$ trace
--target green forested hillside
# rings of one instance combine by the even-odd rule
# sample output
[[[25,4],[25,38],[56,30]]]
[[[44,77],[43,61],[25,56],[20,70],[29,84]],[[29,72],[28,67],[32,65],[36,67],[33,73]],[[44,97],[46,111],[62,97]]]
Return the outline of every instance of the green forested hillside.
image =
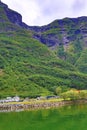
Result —
[[[87,74],[87,49],[86,49],[83,51],[82,52],[80,56],[76,62],[75,66],[82,72],[86,74]]]
[[[12,95],[28,96],[47,95],[49,95],[54,94],[56,87],[60,86],[61,87],[65,88],[70,87],[74,87],[78,89],[81,89],[86,88],[87,82],[87,76],[79,72],[78,71],[74,66],[58,58],[54,53],[49,50],[49,48],[39,42],[31,37],[32,35],[32,33],[28,31],[24,30],[20,30],[19,29],[15,30],[10,33],[9,31],[4,33],[0,34],[0,95],[1,97],[9,95],[14,96]],[[11,33],[11,37],[10,35]]]
[[[87,66],[86,62],[87,52],[86,53],[87,47],[87,17],[86,17],[82,16],[84,17],[74,18],[65,18],[60,20],[56,20],[49,24],[41,27],[35,27],[37,28],[31,27],[30,29],[35,31],[34,36],[36,38],[51,49],[51,50],[55,52],[56,56],[57,56],[62,59],[70,63],[76,67],[78,68],[78,70],[86,74],[87,74],[86,66]]]
[[[65,89],[72,88],[83,89],[87,89],[87,75],[79,71],[80,70],[82,69],[80,65],[79,66],[80,61],[84,60],[84,56],[85,50],[78,60],[74,65],[66,61],[65,62],[63,58],[59,58],[56,54],[55,51],[50,50],[48,47],[37,40],[33,38],[33,36],[34,32],[24,29],[18,25],[11,22],[8,18],[4,12],[2,17],[0,19],[0,97],[13,96],[18,95],[23,97],[30,96],[28,97],[33,97],[43,95],[51,95],[55,94],[55,91],[57,87],[62,87],[63,91],[65,91]],[[1,12],[0,12],[1,15],[3,13]],[[1,21],[4,20],[4,22]]]

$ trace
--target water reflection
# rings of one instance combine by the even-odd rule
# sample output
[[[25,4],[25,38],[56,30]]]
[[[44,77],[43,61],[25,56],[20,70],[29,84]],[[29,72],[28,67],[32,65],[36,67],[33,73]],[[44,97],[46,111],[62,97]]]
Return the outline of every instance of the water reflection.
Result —
[[[81,105],[76,105],[66,106],[54,109],[40,110],[27,111],[17,112],[4,113],[0,113],[0,130],[83,130],[81,129],[86,130],[87,128],[87,124],[86,126],[87,120],[87,105],[85,105],[79,104]]]

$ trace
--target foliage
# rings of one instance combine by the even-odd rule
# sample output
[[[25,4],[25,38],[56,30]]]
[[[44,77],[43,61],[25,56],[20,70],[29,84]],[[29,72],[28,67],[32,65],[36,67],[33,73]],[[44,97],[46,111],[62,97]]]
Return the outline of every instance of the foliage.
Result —
[[[58,94],[60,93],[58,89],[63,89],[60,91],[65,92],[68,88],[87,89],[87,74],[82,74],[84,73],[79,72],[79,70],[83,72],[83,69],[80,68],[83,67],[79,65],[80,62],[84,60],[84,53],[80,52],[82,48],[75,43],[75,47],[73,44],[73,50],[70,54],[70,50],[65,52],[65,48],[62,44],[58,49],[58,51],[57,55],[51,50],[46,46],[37,40],[33,38],[34,32],[21,28],[21,27],[10,22],[5,14],[2,9],[2,12],[4,13],[0,13],[1,19],[3,18],[4,22],[0,22],[0,98],[9,96],[13,96],[18,95],[22,97],[34,97],[44,95],[44,96],[49,95]],[[59,29],[53,29],[43,33],[44,36],[48,35],[48,33],[50,33],[54,32],[53,35],[56,34]],[[61,33],[58,37],[58,40],[59,38],[62,43],[62,40]],[[78,54],[74,54],[79,47],[79,55]],[[54,26],[56,27],[58,25],[59,27],[59,23],[56,22]],[[75,61],[72,65],[71,63],[71,59]],[[69,21],[65,20],[64,25]],[[63,60],[66,55],[66,61]],[[85,66],[85,70],[84,71],[86,70],[86,65],[84,62]],[[68,29],[67,32],[69,31]]]
[[[61,97],[65,99],[65,100],[69,99],[72,100],[83,99],[87,99],[87,90],[80,90],[72,89],[68,91],[61,94]]]

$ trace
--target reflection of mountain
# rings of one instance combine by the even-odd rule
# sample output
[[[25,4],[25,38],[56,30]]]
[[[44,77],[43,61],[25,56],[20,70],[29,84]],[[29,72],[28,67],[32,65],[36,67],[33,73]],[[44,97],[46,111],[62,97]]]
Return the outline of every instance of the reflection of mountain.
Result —
[[[86,48],[86,17],[84,17],[76,19],[69,19],[67,18],[63,20],[57,20],[50,24],[46,26],[40,27],[31,27],[22,22],[22,16],[16,12],[12,10],[9,9],[8,6],[0,2],[0,95],[1,97],[5,97],[9,95],[13,96],[16,94],[20,96],[27,96],[50,95],[55,93],[55,91],[56,87],[61,86],[64,90],[68,87],[72,87],[81,89],[87,87],[87,75],[85,74],[84,73],[87,73],[86,66],[86,55],[87,57]]]

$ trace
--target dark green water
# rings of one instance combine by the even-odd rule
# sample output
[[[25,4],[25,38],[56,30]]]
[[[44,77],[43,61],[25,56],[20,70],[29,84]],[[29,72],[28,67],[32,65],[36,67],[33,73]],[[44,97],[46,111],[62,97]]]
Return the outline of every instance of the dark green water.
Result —
[[[37,110],[33,111],[19,112],[4,113],[0,113],[0,130],[87,130],[87,105],[76,105],[72,106],[67,106],[59,108],[46,110]]]

